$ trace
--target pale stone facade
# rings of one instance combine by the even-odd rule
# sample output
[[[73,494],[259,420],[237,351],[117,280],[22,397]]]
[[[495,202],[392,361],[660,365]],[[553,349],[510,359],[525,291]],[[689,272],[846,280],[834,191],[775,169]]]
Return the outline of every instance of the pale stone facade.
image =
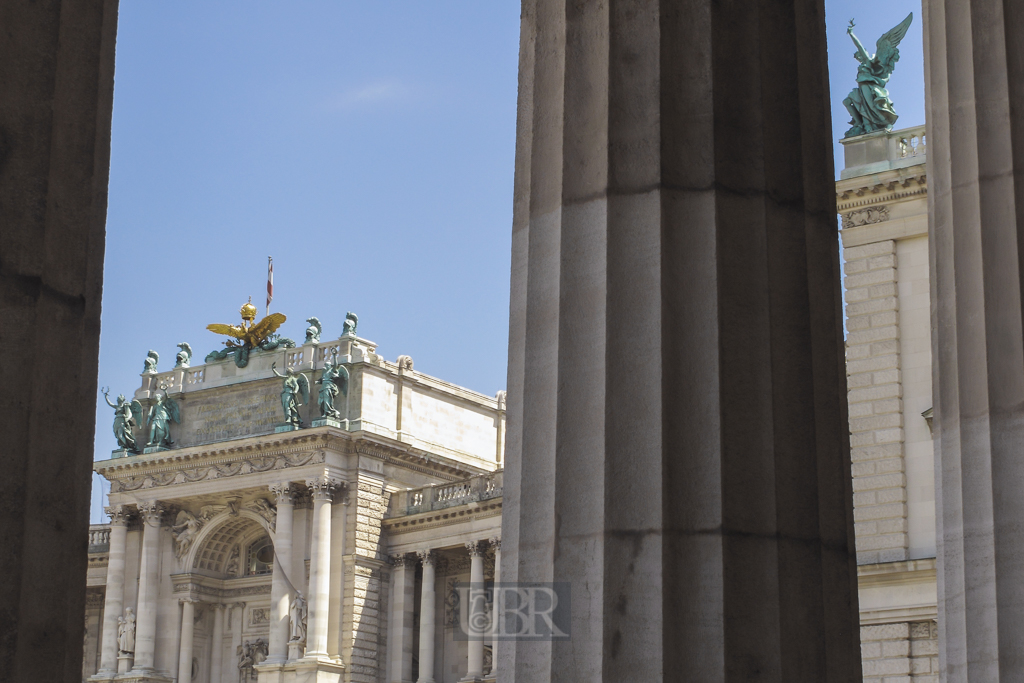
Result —
[[[364,339],[343,335],[339,340],[253,354],[244,369],[229,360],[145,375],[135,397],[145,406],[165,391],[180,406],[181,424],[171,424],[172,447],[98,461],[94,469],[110,481],[110,524],[93,526],[90,546],[83,679],[212,683],[309,680],[371,683],[482,680],[491,673],[491,641],[452,638],[458,606],[452,599],[455,582],[492,581],[500,551],[504,391],[490,398],[416,372],[408,355],[389,363]],[[273,365],[306,373],[314,398],[299,409],[305,428],[282,427],[281,381],[270,369]],[[325,358],[336,356],[350,372],[347,388],[335,401],[341,417],[334,421],[319,421],[315,393]],[[135,614],[134,648],[122,652],[118,619]]]
[[[836,186],[844,260],[847,325],[847,373],[864,681],[875,683],[938,682],[935,473],[931,432],[932,382],[926,147],[924,127],[845,139],[846,165]]]

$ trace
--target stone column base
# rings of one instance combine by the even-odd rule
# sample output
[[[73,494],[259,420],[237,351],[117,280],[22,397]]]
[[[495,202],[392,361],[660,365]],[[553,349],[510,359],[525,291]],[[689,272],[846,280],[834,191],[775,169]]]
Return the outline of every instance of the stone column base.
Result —
[[[329,660],[300,659],[295,661],[290,661],[284,664],[272,665],[262,664],[255,667],[258,672],[258,683],[342,683],[345,668],[342,663]]]
[[[147,673],[130,671],[125,674],[120,674],[114,679],[115,683],[174,683],[173,679],[156,672]]]

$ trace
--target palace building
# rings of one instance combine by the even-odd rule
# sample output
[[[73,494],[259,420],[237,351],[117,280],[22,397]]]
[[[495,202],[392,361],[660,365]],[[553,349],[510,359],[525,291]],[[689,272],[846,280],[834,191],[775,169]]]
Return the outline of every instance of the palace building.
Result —
[[[249,681],[453,681],[493,679],[492,644],[486,636],[458,639],[451,632],[467,619],[490,619],[489,604],[460,605],[452,599],[456,582],[491,582],[495,577],[500,541],[505,395],[485,396],[417,372],[409,355],[390,363],[375,352],[375,344],[355,335],[353,325],[337,340],[248,352],[190,367],[147,371],[134,395],[136,416],[148,412],[158,401],[168,407],[169,441],[145,447],[151,430],[137,418],[133,430],[140,454],[122,448],[94,466],[110,483],[108,524],[91,527],[83,679],[197,683],[243,683]],[[317,398],[326,370],[344,367],[334,398],[335,417],[323,417]],[[294,399],[299,425],[284,418]]]

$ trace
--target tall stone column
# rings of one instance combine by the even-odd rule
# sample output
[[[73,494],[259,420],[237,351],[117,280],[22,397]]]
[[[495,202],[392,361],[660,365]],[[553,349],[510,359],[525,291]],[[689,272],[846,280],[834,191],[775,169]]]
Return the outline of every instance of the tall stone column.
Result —
[[[102,643],[100,667],[95,678],[110,678],[117,674],[118,636],[118,617],[123,616],[124,585],[125,579],[125,557],[128,517],[128,511],[122,506],[115,506],[104,509],[110,519],[110,531],[102,632]]]
[[[507,582],[566,582],[572,586],[571,639],[548,642],[500,641],[498,658],[502,681],[644,680],[836,682],[860,680],[848,434],[823,1],[567,2],[563,0],[523,0],[514,215],[502,573]]]
[[[229,657],[235,656],[242,644],[242,632],[245,609],[246,602],[237,602],[230,605],[230,623],[232,638],[231,648],[229,652]],[[179,683],[185,683],[184,681]]]
[[[3,162],[0,166],[0,205],[3,213],[0,246],[0,343],[4,357],[0,386],[0,494],[4,507],[0,560],[0,659],[5,677],[15,681],[80,682],[82,676],[88,533],[95,421],[88,410],[69,410],[65,407],[96,404],[108,176],[118,0],[98,0],[86,3],[9,0],[0,4],[4,37],[0,42],[0,128],[3,132]],[[27,387],[61,387],[58,401],[50,391],[27,391]],[[60,357],[57,363],[38,362],[40,358]]]
[[[393,592],[391,598],[390,626],[392,630],[392,640],[388,645],[387,651],[391,662],[391,683],[412,683],[413,636],[414,618],[413,604],[415,589],[415,560],[407,554],[393,557]]]
[[[271,617],[267,664],[282,664],[287,661],[290,632],[289,623],[289,611],[294,581],[287,573],[292,565],[292,536],[294,504],[294,491],[290,483],[285,482],[270,487],[270,491],[275,495],[277,511],[276,532],[274,542],[275,561],[272,570],[271,597]]]
[[[179,600],[182,606],[181,627],[178,663],[178,683],[189,683],[191,679],[193,653],[194,625],[195,618],[194,607],[195,601],[189,598]]]
[[[212,635],[212,641],[209,679],[210,683],[220,683],[222,673],[223,651],[224,618],[225,604],[213,604],[214,612],[214,621]]]
[[[467,673],[463,681],[471,682],[480,680],[483,674],[483,654],[484,638],[486,629],[483,623],[486,619],[484,602],[474,598],[474,592],[483,590],[484,584],[483,558],[484,550],[482,542],[470,542],[465,544],[471,560],[470,575],[470,599],[467,612],[467,621],[466,628],[468,635],[468,659]]]
[[[422,578],[420,612],[419,649],[419,677],[417,683],[434,683],[433,673],[434,665],[435,595],[435,577],[434,564],[435,558],[430,550],[418,552],[422,567]]]
[[[501,539],[497,537],[489,539],[490,546],[494,549],[494,590],[492,604],[492,665],[489,674],[490,678],[497,678],[498,672],[498,636],[500,632],[501,615],[500,611],[501,605],[500,591],[501,577]]]
[[[1024,680],[1024,661],[1018,645],[1024,638],[1024,462],[1021,458],[1024,429],[1024,323],[1021,298],[1024,284],[1024,47],[1019,38],[1024,28],[1024,7],[1015,2],[930,0],[924,1],[928,140],[929,236],[932,283],[932,345],[938,553],[939,666],[947,683]]]
[[[155,646],[159,575],[159,539],[163,509],[157,502],[147,502],[138,504],[139,512],[143,522],[143,531],[138,598],[135,651],[132,672],[143,674],[154,673]]]
[[[310,557],[309,595],[307,599],[308,609],[307,641],[305,658],[314,659],[328,658],[328,624],[330,589],[331,506],[334,487],[337,485],[337,481],[325,475],[306,481],[312,493],[313,505],[312,533]]]

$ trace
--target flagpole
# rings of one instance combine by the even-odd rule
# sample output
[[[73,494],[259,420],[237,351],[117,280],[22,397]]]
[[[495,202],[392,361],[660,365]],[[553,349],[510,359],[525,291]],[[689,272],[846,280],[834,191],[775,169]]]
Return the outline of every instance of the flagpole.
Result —
[[[273,296],[273,272],[272,257],[268,256],[268,277],[267,290],[266,311],[266,315],[269,316],[270,310],[270,306]]]

